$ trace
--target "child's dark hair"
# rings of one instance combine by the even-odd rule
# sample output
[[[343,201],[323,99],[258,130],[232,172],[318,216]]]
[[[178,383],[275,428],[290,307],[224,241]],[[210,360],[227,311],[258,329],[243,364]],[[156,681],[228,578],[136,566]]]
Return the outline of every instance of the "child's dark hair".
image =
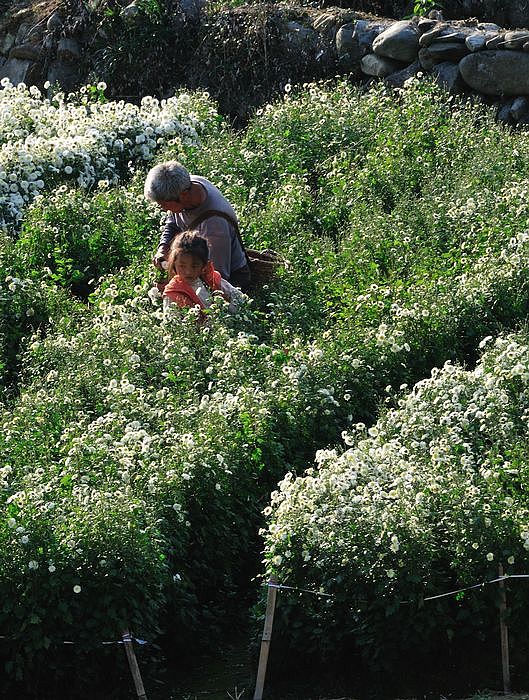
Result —
[[[176,236],[171,245],[168,258],[168,273],[170,278],[176,275],[176,258],[181,254],[188,254],[200,260],[205,266],[209,259],[209,250],[207,240],[195,231],[186,231]]]

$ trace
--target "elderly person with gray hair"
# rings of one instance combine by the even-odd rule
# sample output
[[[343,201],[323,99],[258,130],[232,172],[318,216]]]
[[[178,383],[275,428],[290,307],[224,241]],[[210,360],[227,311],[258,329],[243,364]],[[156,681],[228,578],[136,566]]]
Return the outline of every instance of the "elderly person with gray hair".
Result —
[[[251,277],[245,250],[239,233],[236,213],[231,205],[218,189],[204,177],[191,175],[183,165],[176,161],[168,161],[152,168],[147,175],[144,187],[144,195],[148,200],[156,202],[167,214],[156,254],[153,259],[153,264],[161,269],[167,258],[171,242],[177,234],[190,229],[196,230],[208,241],[211,259],[217,271],[234,286],[246,290],[250,286]]]

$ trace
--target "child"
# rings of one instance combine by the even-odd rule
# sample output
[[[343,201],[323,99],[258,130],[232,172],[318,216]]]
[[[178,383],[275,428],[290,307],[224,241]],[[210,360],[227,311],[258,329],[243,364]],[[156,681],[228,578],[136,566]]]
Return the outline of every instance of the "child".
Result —
[[[233,314],[243,297],[242,293],[223,278],[214,268],[213,264],[209,258],[209,251],[206,239],[199,235],[194,231],[187,231],[175,237],[170,248],[168,264],[168,272],[170,280],[163,290],[164,309],[174,303],[182,308],[199,306],[202,310],[211,306],[213,296],[219,295],[230,302],[229,311]]]

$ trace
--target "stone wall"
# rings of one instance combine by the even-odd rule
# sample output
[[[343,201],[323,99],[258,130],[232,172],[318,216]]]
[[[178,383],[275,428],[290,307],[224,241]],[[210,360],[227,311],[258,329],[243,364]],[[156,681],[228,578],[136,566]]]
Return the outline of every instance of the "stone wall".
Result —
[[[410,77],[429,73],[451,93],[476,93],[498,103],[498,118],[510,122],[526,122],[529,111],[529,30],[505,30],[493,23],[483,23],[473,20],[445,22],[439,12],[434,12],[427,18],[416,18],[392,22],[374,20],[361,20],[349,23],[339,28],[336,38],[337,51],[342,60],[352,69],[358,65],[365,78],[378,78],[395,87],[401,86]]]
[[[353,79],[363,82],[381,80],[397,88],[412,76],[431,75],[451,93],[479,94],[498,104],[498,118],[511,123],[529,122],[529,30],[507,30],[496,24],[480,22],[476,19],[444,21],[440,13],[434,10],[427,18],[414,17],[407,20],[391,20],[337,8],[328,8],[322,11],[291,7],[283,14],[271,5],[268,12],[274,12],[274,21],[280,23],[281,32],[276,46],[269,45],[268,49],[277,53],[276,62],[299,55],[299,64],[303,67],[300,82],[322,76],[322,65],[332,74],[350,74]],[[64,16],[56,10],[35,17],[37,5],[12,15],[0,24],[0,79],[6,77],[14,84],[21,82],[43,86],[45,82],[58,83],[68,91],[83,83],[90,68],[90,45],[93,35],[87,22]],[[245,70],[245,56],[233,54],[233,66],[221,65],[224,75],[238,75]],[[238,8],[233,26],[251,28],[251,14],[255,9]],[[121,9],[130,22],[143,22],[142,15],[133,2]],[[207,65],[208,46],[202,39],[199,44],[206,53],[190,56],[190,73],[193,62]],[[221,22],[221,16],[201,22],[209,33],[215,33],[215,22]],[[187,0],[187,12],[200,13],[200,0]],[[254,76],[265,74],[267,67],[252,66]],[[200,83],[200,87],[215,90],[219,86]],[[193,25],[199,32],[201,23],[197,20]],[[277,92],[281,91],[285,85],[277,85]]]

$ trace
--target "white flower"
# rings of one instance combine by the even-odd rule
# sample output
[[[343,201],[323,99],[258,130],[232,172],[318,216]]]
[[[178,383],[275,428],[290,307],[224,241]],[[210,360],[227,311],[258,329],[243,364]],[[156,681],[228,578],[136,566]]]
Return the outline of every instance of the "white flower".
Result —
[[[38,569],[39,565],[37,561],[33,560],[31,560],[28,565],[29,569],[34,570]]]
[[[74,585],[73,588],[73,592],[77,594],[79,594],[80,593],[82,589],[80,585]]]
[[[56,568],[54,564],[50,564],[48,567],[48,569],[50,573],[54,573],[56,570]]]
[[[400,546],[398,538],[395,534],[391,538],[391,542],[390,547],[391,551],[395,553],[399,550]]]
[[[487,562],[488,561],[493,561],[494,558],[494,554],[490,552],[486,555]]]

